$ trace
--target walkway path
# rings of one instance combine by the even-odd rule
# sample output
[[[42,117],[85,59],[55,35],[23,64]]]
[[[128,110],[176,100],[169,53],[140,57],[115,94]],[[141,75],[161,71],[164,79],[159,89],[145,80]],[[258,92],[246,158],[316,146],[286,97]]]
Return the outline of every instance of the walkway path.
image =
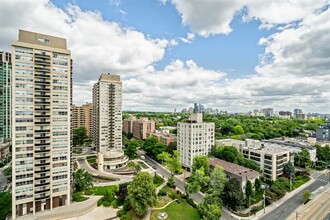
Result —
[[[44,211],[36,213],[35,215],[28,215],[17,218],[19,220],[46,220],[50,219],[53,220],[57,220],[74,217],[80,216],[88,213],[95,208],[96,208],[97,201],[102,197],[100,196],[89,196],[91,197],[87,200],[82,202],[75,202],[73,203],[69,206],[60,207],[49,211],[49,210]]]

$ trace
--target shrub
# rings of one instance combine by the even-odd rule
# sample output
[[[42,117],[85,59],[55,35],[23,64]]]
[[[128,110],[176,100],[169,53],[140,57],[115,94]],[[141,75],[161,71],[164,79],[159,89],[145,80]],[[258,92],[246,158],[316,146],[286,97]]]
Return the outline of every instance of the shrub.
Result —
[[[118,199],[116,199],[111,202],[111,206],[113,206],[113,208],[117,208],[121,205],[122,205]]]
[[[102,204],[104,207],[110,207],[111,205],[111,203],[107,201],[103,201]]]
[[[174,179],[172,177],[168,179],[168,181],[167,186],[171,188],[175,188],[176,186]]]
[[[156,174],[153,178],[153,181],[154,185],[159,186],[163,183],[164,183],[164,179],[157,175]]]
[[[103,197],[99,199],[97,203],[97,206],[101,206],[103,202]]]
[[[163,196],[167,195],[167,191],[163,189],[161,189],[158,193],[159,196]]]
[[[192,207],[197,208],[198,208],[198,207],[193,200],[194,199],[189,198],[188,200],[187,198],[188,205],[189,203]]]
[[[73,193],[72,197],[73,201],[80,202],[84,201],[88,199],[87,197],[82,196],[80,192],[77,192]]]
[[[171,194],[168,196],[172,199],[176,199],[176,198],[174,194]]]
[[[128,211],[131,209],[131,204],[129,200],[127,198],[124,202],[123,206],[123,210]]]
[[[88,188],[84,190],[84,194],[87,195],[92,195],[94,192],[92,188]]]
[[[120,217],[124,216],[126,213],[126,211],[122,209],[117,211],[117,216]]]
[[[132,218],[128,215],[126,214],[122,216],[121,215],[120,220],[131,220]]]

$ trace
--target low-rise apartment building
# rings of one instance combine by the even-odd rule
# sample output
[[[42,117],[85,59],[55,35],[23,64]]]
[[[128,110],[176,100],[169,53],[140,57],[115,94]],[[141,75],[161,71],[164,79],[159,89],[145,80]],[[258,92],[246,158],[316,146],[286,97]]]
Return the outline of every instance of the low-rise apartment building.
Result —
[[[227,178],[234,178],[238,180],[240,182],[243,192],[245,192],[247,182],[249,181],[254,185],[256,178],[257,180],[260,176],[259,172],[239,165],[232,163],[216,158],[209,158],[209,163],[211,167],[212,168],[217,167],[221,167],[223,168],[225,173],[226,173]]]
[[[133,121],[132,125],[133,127],[132,133],[134,138],[143,140],[146,139],[147,135],[147,133],[154,133],[155,131],[155,122],[153,121],[149,121],[148,118],[143,118]]]
[[[175,134],[171,134],[160,132],[156,132],[154,133],[149,133],[148,132],[147,137],[151,137],[152,136],[157,137],[158,140],[168,146],[171,142],[177,142],[177,138]]]
[[[134,116],[130,115],[129,118],[123,120],[123,131],[125,134],[132,133],[133,133],[133,121],[137,120],[138,119]]]

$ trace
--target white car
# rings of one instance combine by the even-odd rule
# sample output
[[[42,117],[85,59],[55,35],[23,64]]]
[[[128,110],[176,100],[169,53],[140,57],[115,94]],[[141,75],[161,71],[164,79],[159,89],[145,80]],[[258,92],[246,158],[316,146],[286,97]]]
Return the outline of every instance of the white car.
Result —
[[[144,160],[145,160],[145,156],[143,155],[141,155],[141,159]]]

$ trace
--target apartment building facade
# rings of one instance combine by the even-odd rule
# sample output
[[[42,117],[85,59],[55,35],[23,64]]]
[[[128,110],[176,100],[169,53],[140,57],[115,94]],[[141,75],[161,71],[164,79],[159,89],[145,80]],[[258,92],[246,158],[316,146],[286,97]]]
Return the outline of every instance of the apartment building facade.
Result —
[[[80,106],[73,105],[72,120],[73,125],[73,129],[76,129],[80,127],[84,127],[86,128],[86,132],[89,137],[92,137],[91,129],[92,125],[92,118],[93,104],[87,102],[87,103]]]
[[[129,118],[123,120],[123,132],[126,134],[133,133],[133,121],[137,120],[137,118],[135,116],[131,115],[130,114]]]
[[[70,52],[67,48],[66,39],[47,35],[20,30],[18,40],[12,43],[12,149],[13,153],[12,164],[12,218],[47,210],[70,204],[70,187],[72,171],[71,160],[71,123],[72,83],[72,64]]]
[[[11,137],[11,77],[12,71],[11,54],[7,52],[0,52],[0,144],[3,143],[9,142]]]
[[[147,138],[147,133],[154,133],[156,129],[155,122],[153,121],[148,120],[148,118],[140,118],[142,119],[134,120],[132,123],[132,133],[134,138],[144,140]]]
[[[192,163],[195,156],[204,156],[208,155],[211,151],[211,149],[214,144],[214,129],[215,125],[212,123],[203,122],[203,115],[200,113],[193,113],[187,121],[183,122],[179,122],[177,126],[177,148],[180,153],[180,159],[183,166],[191,170]]]
[[[103,171],[108,171],[126,166],[128,158],[123,152],[122,147],[122,82],[119,75],[101,74],[98,82],[93,85],[93,129],[92,133],[93,143],[98,152],[98,170]]]

